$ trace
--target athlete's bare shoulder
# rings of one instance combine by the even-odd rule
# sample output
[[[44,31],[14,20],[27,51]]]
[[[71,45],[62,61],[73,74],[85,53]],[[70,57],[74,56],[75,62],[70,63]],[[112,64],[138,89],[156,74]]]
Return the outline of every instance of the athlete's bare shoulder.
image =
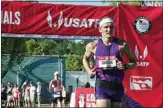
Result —
[[[98,40],[94,40],[96,41],[91,42],[86,45],[86,50],[88,50],[92,52],[95,48],[97,44]]]
[[[54,78],[53,80],[49,81],[52,83],[56,81]]]

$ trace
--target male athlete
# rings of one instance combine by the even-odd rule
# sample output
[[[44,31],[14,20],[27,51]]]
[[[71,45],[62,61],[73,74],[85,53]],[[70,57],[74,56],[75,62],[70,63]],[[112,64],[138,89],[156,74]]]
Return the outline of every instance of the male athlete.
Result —
[[[121,101],[122,98],[124,93],[124,89],[122,83],[124,76],[124,71],[128,69],[132,69],[136,68],[136,62],[132,54],[129,44],[124,40],[114,37],[113,36],[114,26],[114,22],[112,18],[106,17],[102,19],[101,20],[99,24],[99,31],[101,34],[101,39],[91,42],[86,45],[86,50],[83,59],[83,64],[86,70],[90,76],[91,77],[96,75],[95,95],[97,107],[117,108],[119,108],[122,106]],[[95,63],[95,64],[94,68],[91,68],[89,64],[89,58],[90,58],[94,57]],[[123,63],[122,56],[124,53],[128,59],[129,62],[125,64]]]

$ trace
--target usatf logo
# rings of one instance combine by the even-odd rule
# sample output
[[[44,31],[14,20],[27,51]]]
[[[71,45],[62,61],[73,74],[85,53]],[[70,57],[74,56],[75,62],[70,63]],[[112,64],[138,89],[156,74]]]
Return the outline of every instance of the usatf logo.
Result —
[[[152,83],[153,85],[152,81],[152,77],[146,76],[130,76],[130,89],[133,90],[152,90]]]
[[[63,18],[63,12],[61,11],[58,18],[58,22],[53,22],[53,18],[52,17],[50,9],[47,14],[47,22],[50,28],[54,28],[59,29],[62,25],[67,28],[69,27],[80,28],[84,28],[82,27],[87,28],[97,28],[99,24],[100,20],[101,19],[89,19],[83,18],[85,19],[73,18]]]
[[[145,61],[146,58],[148,54],[148,48],[149,47],[145,46],[143,53],[139,53],[141,52],[138,50],[137,44],[135,47],[135,55],[137,59],[137,66],[146,67],[150,64],[149,62]]]
[[[50,28],[54,28],[52,27],[59,29],[63,22],[63,14],[61,10],[60,15],[58,18],[58,23],[53,23],[52,18],[50,11],[48,11],[47,21],[49,25]]]
[[[148,33],[151,27],[151,21],[147,18],[143,16],[142,16],[140,17],[139,17],[135,20],[134,25],[134,27],[137,32],[137,33],[142,34]]]

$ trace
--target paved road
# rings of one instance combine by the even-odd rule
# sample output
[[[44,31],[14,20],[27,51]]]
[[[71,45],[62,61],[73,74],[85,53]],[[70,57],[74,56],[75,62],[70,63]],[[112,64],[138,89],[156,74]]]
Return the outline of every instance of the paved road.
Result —
[[[51,106],[51,104],[41,104],[41,107],[44,108],[48,108],[49,107],[50,108]],[[68,103],[65,107],[69,107]]]

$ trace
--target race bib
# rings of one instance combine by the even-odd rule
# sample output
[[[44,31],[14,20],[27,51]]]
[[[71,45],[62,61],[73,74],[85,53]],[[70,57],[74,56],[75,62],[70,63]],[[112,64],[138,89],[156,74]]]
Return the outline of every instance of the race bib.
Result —
[[[59,95],[62,93],[59,91],[58,91],[54,94]]]
[[[116,60],[99,60],[99,68],[111,68],[116,67]]]
[[[114,56],[98,56],[98,64],[99,68],[104,69],[104,70],[107,69],[116,67],[116,57]]]
[[[54,97],[60,97],[61,96],[61,92],[59,91],[58,91],[54,93]]]

